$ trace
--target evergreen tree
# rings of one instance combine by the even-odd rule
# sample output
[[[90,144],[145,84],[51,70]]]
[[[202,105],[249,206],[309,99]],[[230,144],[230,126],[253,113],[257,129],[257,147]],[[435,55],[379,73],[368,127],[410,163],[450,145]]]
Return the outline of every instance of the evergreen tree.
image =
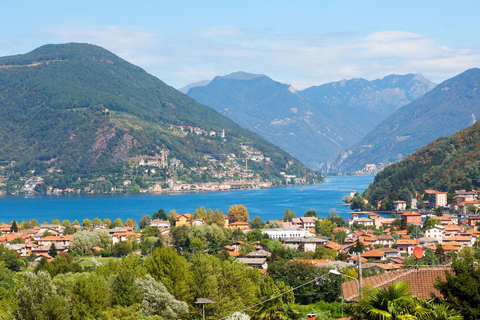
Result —
[[[53,258],[57,256],[57,250],[55,244],[56,243],[52,243],[49,250],[48,249],[48,253],[52,258],[53,256]]]
[[[19,230],[17,222],[14,219],[11,225],[10,231],[13,233],[19,232],[17,231]]]

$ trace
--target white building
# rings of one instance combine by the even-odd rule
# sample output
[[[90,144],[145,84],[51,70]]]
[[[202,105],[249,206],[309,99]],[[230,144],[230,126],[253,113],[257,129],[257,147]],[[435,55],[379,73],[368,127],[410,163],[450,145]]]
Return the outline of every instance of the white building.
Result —
[[[270,239],[273,240],[289,239],[298,238],[305,238],[307,234],[307,230],[297,229],[262,229],[261,231],[269,236]]]
[[[436,225],[430,228],[425,231],[425,237],[433,238],[439,240],[440,243],[442,243],[442,241],[445,237],[445,227],[441,225]]]

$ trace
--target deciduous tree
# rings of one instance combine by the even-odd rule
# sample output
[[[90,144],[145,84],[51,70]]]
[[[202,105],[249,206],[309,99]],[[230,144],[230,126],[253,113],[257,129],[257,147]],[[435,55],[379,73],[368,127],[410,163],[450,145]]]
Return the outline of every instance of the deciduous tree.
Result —
[[[231,206],[228,212],[229,216],[229,220],[231,223],[239,221],[247,222],[249,218],[249,214],[247,208],[243,205],[242,204],[238,205],[234,204],[236,205]]]

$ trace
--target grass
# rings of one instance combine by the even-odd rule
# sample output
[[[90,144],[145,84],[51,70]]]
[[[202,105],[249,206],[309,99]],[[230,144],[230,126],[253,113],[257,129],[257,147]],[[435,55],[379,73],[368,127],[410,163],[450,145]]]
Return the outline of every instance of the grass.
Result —
[[[83,267],[91,266],[92,264],[92,259],[94,258],[97,262],[102,264],[105,265],[109,263],[110,262],[118,261],[120,258],[108,257],[80,257],[82,258],[77,258],[76,261]]]

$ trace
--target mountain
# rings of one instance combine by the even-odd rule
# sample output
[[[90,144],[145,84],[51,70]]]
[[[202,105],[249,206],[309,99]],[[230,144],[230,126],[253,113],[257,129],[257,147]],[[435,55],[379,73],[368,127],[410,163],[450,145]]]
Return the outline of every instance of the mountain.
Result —
[[[423,95],[434,88],[436,84],[432,83],[420,74],[408,74],[406,75],[390,75],[380,79],[370,81],[360,78],[329,83],[323,85],[311,87],[299,92],[302,97],[309,100],[323,102],[333,105],[341,104],[346,105],[356,106],[373,112],[383,119],[399,107],[407,104]]]
[[[351,172],[362,169],[366,164],[383,164],[397,161],[416,150],[440,137],[450,135],[475,123],[480,113],[480,69],[470,69],[440,84],[431,91],[409,104],[398,109],[378,125],[353,147],[340,153],[331,160],[331,170],[341,172]]]
[[[387,210],[389,205],[403,195],[410,197],[417,192],[423,194],[426,189],[432,189],[452,193],[456,190],[471,190],[480,188],[480,121],[475,124],[451,136],[438,139],[396,163],[388,166],[381,172],[376,175],[374,182],[363,194],[373,204],[380,200]]]
[[[58,185],[69,186],[85,179],[99,178],[102,182],[106,176],[120,179],[126,175],[136,178],[139,183],[143,180],[160,181],[170,178],[188,182],[221,181],[223,172],[228,169],[231,174],[246,176],[242,170],[248,161],[248,169],[277,184],[282,184],[285,180],[283,174],[291,174],[312,181],[317,175],[286,153],[255,134],[241,127],[212,109],[203,105],[174,89],[155,77],[100,47],[86,44],[69,43],[58,45],[46,45],[26,54],[0,58],[0,161],[14,165],[14,172],[23,175],[33,169],[36,173],[61,172]],[[167,164],[150,177],[145,176],[135,165],[143,158],[158,158],[168,155]],[[245,160],[247,151],[257,156],[253,161]],[[268,164],[268,173],[265,169],[264,161]]]
[[[312,168],[325,170],[328,159],[344,149],[351,147],[380,122],[391,109],[404,102],[408,102],[419,94],[427,92],[433,85],[419,75],[391,76],[372,82],[362,79],[356,79],[314,87],[298,92],[290,86],[273,80],[265,75],[236,72],[226,76],[214,78],[208,85],[191,88],[187,94],[199,102],[213,108],[242,126],[256,132],[269,141],[279,146]],[[399,102],[395,99],[400,96],[404,99]],[[345,94],[349,99],[343,98]]]
[[[205,86],[209,84],[211,80],[203,80],[189,84],[188,85],[183,87],[177,90],[185,94],[192,88],[197,87],[201,87]]]

